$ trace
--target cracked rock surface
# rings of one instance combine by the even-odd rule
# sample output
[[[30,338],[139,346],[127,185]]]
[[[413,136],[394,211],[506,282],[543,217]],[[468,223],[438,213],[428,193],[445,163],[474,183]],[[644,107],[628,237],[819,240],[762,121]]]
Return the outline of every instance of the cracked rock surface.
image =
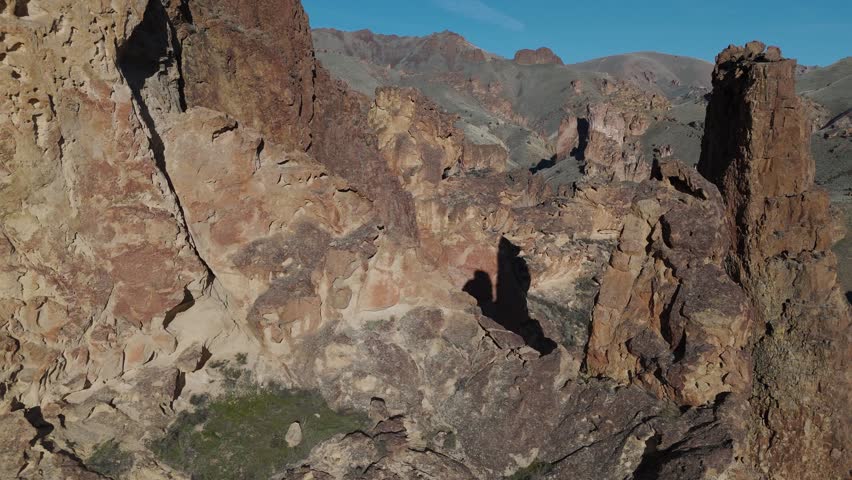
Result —
[[[623,152],[622,143],[646,129],[641,116],[604,106],[591,108],[590,167],[574,185],[555,189],[529,168],[513,169],[505,150],[475,143],[451,116],[415,89],[385,87],[370,98],[346,88],[316,62],[307,18],[298,0],[115,0],[106,4],[65,0],[0,0],[0,103],[0,478],[49,479],[418,479],[655,479],[841,478],[849,472],[848,307],[837,286],[832,245],[839,237],[824,194],[814,187],[805,116],[792,91],[794,62],[755,44],[724,51],[718,61],[699,171],[670,157],[645,164]],[[566,126],[565,148],[574,146],[573,124]]]

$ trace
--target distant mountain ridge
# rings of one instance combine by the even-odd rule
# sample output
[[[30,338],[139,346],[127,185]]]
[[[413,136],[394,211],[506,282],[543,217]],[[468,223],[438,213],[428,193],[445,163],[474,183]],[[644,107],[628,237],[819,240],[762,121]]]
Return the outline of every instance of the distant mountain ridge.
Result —
[[[314,43],[318,54],[333,52],[353,56],[376,65],[411,71],[416,71],[426,68],[458,68],[461,62],[483,62],[496,56],[486,52],[472,44],[460,35],[449,31],[440,32],[425,36],[404,36],[377,34],[367,30],[361,30],[350,32],[324,28],[313,30]]]
[[[713,65],[701,59],[655,52],[638,52],[615,55],[564,65],[552,51],[543,47],[537,50],[523,49],[512,59],[484,51],[457,33],[446,31],[420,37],[376,34],[368,30],[348,32],[324,28],[311,31],[318,59],[335,76],[343,80],[353,89],[371,97],[379,86],[416,87],[442,108],[459,116],[458,122],[470,141],[481,144],[498,144],[509,152],[509,168],[535,167],[557,154],[560,125],[569,117],[582,118],[589,107],[603,102],[628,111],[652,110],[641,102],[663,106],[653,98],[664,97],[671,105],[650,115],[648,127],[640,142],[646,159],[659,147],[670,147],[674,155],[689,163],[697,161],[705,114],[705,94],[710,91]],[[832,126],[831,131],[816,132],[813,147],[818,166],[817,180],[837,192],[848,179],[849,138],[845,137],[852,104],[852,56],[827,67],[798,67],[797,91],[813,102],[812,117],[817,127]],[[544,173],[550,175],[562,169],[558,182],[570,182],[577,171],[562,165]]]
[[[323,65],[352,88],[371,97],[378,87],[392,85],[417,88],[443,108],[460,116],[461,126],[472,141],[485,144],[494,143],[502,145],[510,154],[510,166],[530,167],[556,154],[556,136],[563,120],[568,115],[579,117],[586,115],[588,106],[603,102],[615,102],[619,108],[648,110],[648,105],[663,106],[667,99],[686,104],[685,111],[677,114],[676,137],[688,137],[688,145],[680,149],[685,155],[696,158],[699,140],[687,123],[703,120],[703,107],[695,105],[709,89],[711,64],[700,60],[654,53],[625,55],[566,65],[549,48],[541,47],[536,50],[522,49],[511,60],[483,50],[456,33],[446,31],[420,37],[375,34],[367,30],[348,32],[325,28],[313,30],[313,40],[318,58]],[[670,127],[653,130],[665,137],[672,136]]]
[[[802,75],[798,78],[797,89],[799,93],[825,106],[833,116],[852,108],[852,57],[846,57],[831,65],[811,70]]]
[[[713,64],[700,59],[655,52],[637,52],[608,56],[571,65],[575,68],[604,73],[629,80],[637,84],[644,84],[655,86],[663,91],[669,97],[677,96],[687,92],[692,88],[705,89],[709,90],[712,86],[710,82]]]
[[[378,34],[365,29],[350,32],[327,28],[313,29],[314,44],[319,55],[332,53],[349,56],[377,65],[410,72],[420,72],[464,69],[464,62],[511,61],[524,65],[543,64],[564,65],[570,69],[608,74],[631,81],[638,85],[657,87],[668,96],[677,96],[686,92],[691,88],[710,88],[711,63],[700,59],[655,52],[635,52],[603,57],[573,64],[564,64],[562,59],[546,47],[518,50],[513,60],[486,51],[474,45],[459,34],[449,31],[438,32],[425,36],[405,36]]]

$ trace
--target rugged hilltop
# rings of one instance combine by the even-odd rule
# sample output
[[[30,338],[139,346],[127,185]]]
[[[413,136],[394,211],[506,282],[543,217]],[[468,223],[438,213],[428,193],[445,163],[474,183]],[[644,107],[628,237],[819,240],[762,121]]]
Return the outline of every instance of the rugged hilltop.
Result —
[[[702,60],[653,52],[642,52],[606,57],[575,64],[523,65],[483,51],[456,34],[446,31],[425,37],[400,37],[377,35],[365,30],[354,32],[320,29],[312,31],[318,59],[335,77],[342,79],[351,87],[371,97],[378,86],[414,86],[442,108],[459,116],[456,122],[472,143],[488,145],[491,151],[508,151],[508,169],[531,168],[555,189],[578,181],[584,171],[625,159],[627,165],[649,164],[657,152],[675,156],[692,165],[699,160],[713,65]],[[810,140],[816,167],[816,183],[829,190],[833,203],[850,219],[850,159],[852,155],[852,106],[849,58],[823,68],[796,66],[797,90],[803,99],[812,129]],[[841,258],[841,273],[847,290],[852,290],[852,242],[843,241],[836,249]],[[393,58],[425,59],[430,61],[389,61],[388,50],[395,52]]]
[[[424,37],[398,37],[374,34],[368,31],[346,32],[318,28],[312,32],[318,59],[334,75],[355,89],[371,97],[377,86],[414,86],[447,111],[459,115],[459,125],[474,142],[501,146],[509,153],[510,167],[533,168],[557,155],[563,157],[557,145],[561,121],[569,115],[585,119],[590,105],[606,104],[611,108],[642,115],[644,125],[640,131],[611,133],[637,137],[633,143],[643,145],[637,152],[650,161],[654,147],[671,144],[686,158],[697,158],[700,151],[700,124],[703,120],[704,95],[709,91],[712,65],[701,60],[653,53],[629,54],[566,66],[550,49],[520,50],[512,61],[481,50],[454,33],[443,32]],[[569,184],[578,178],[580,157],[547,172],[550,184]]]
[[[540,47],[534,50],[528,49],[522,49],[516,52],[513,60],[517,63],[525,65],[551,64],[564,65],[563,60],[551,50],[546,47]]]
[[[849,471],[849,306],[837,284],[832,244],[844,234],[829,213],[828,195],[814,185],[808,109],[793,92],[795,62],[757,43],[724,51],[717,61],[698,171],[661,148],[651,163],[636,141],[667,98],[594,74],[560,86],[581,110],[546,117],[561,148],[546,160],[584,157],[575,182],[553,181],[544,165],[520,169],[500,143],[478,141],[460,120],[411,86],[382,86],[367,96],[334,79],[317,60],[308,20],[298,0],[113,1],[108,8],[73,0],[0,2],[3,47],[0,197],[0,478],[263,479],[843,478]],[[466,63],[491,62],[489,56],[450,34],[429,40]],[[363,41],[357,46],[398,64],[435,65],[431,46],[417,59]],[[591,104],[581,91],[619,101]],[[471,84],[472,95],[492,87]]]

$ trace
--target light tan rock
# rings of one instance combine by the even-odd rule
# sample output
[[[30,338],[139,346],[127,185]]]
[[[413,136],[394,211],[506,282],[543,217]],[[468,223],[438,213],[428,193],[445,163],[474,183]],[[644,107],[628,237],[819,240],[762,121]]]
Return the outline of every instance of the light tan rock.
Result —
[[[285,440],[287,444],[291,449],[301,444],[303,438],[301,426],[298,422],[293,422],[288,429],[285,436]]]
[[[136,102],[125,78],[117,68],[119,52],[146,11],[142,2],[119,2],[113,9],[92,11],[77,2],[39,2],[19,2],[0,15],[3,26],[3,91],[0,126],[5,142],[4,168],[9,172],[0,195],[0,220],[5,244],[13,255],[3,257],[1,270],[15,274],[3,277],[3,289],[15,293],[3,301],[7,314],[2,321],[17,344],[23,368],[14,386],[17,394],[31,388],[25,399],[36,403],[52,388],[81,388],[84,383],[121,374],[121,344],[135,335],[157,335],[168,312],[182,302],[186,292],[200,294],[206,273],[187,236],[180,209],[159,166],[155,137],[144,123],[143,107]],[[54,12],[64,12],[59,22]]]
[[[722,268],[730,250],[718,192],[678,162],[662,163],[651,180],[635,141],[648,127],[648,112],[667,108],[660,97],[615,83],[601,87],[620,104],[588,108],[591,150],[601,170],[557,197],[540,175],[508,169],[503,147],[472,146],[455,126],[456,120],[413,89],[382,89],[372,102],[335,81],[314,60],[307,17],[298,1],[193,0],[188,2],[115,1],[106,8],[84,2],[2,2],[4,108],[0,112],[0,359],[0,417],[4,467],[20,478],[99,478],[96,451],[113,442],[131,464],[128,479],[189,478],[191,466],[157,449],[158,441],[176,438],[195,456],[194,435],[204,435],[210,402],[226,402],[230,412],[243,414],[240,402],[259,392],[299,395],[310,391],[311,407],[324,403],[354,423],[315,444],[317,416],[282,419],[267,411],[290,449],[305,448],[302,459],[268,466],[281,478],[408,478],[484,479],[508,477],[535,463],[552,466],[554,478],[725,477],[742,449],[750,378],[748,299]],[[767,251],[790,247],[808,258],[808,242],[825,247],[833,235],[810,235],[826,199],[802,190],[809,202],[767,207],[767,230],[794,219],[796,239],[755,241]],[[829,302],[833,263],[814,253],[800,274],[774,256],[765,272],[811,302]],[[492,61],[453,34],[437,34],[411,62],[430,62],[434,57]],[[461,72],[447,81],[462,82],[492,110],[512,115],[499,82],[477,84]],[[569,120],[562,146],[574,143]]]
[[[285,150],[264,140],[256,132],[239,127],[235,121],[220,113],[205,109],[193,109],[179,116],[163,135],[170,177],[184,207],[188,224],[201,256],[227,292],[229,308],[237,319],[244,318],[260,340],[279,343],[293,335],[317,330],[329,314],[322,307],[333,282],[345,280],[371,250],[376,233],[371,202],[349,188],[345,182],[327,174],[321,166],[302,153]],[[330,251],[338,252],[333,264],[327,261]]]

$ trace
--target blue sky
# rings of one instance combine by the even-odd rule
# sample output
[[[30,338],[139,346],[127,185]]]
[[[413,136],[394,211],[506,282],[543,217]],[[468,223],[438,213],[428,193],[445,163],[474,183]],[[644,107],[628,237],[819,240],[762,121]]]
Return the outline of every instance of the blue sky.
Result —
[[[459,33],[481,48],[510,58],[519,48],[551,47],[567,64],[618,53],[651,50],[712,60],[719,51],[730,43],[741,44],[753,39],[780,46],[785,56],[798,58],[800,63],[810,65],[827,65],[852,54],[852,0],[718,0],[711,2],[692,0],[633,1],[505,0],[302,0],[314,27],[330,27],[346,30],[369,29],[379,33],[406,35],[425,35],[436,31],[449,30]]]

